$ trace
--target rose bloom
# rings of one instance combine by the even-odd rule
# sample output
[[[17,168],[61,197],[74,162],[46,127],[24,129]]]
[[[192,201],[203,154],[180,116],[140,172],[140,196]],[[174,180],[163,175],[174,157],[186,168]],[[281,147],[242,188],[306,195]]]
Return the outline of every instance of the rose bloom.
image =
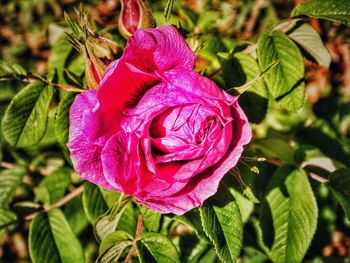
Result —
[[[159,212],[182,214],[193,208],[201,206],[204,200],[216,193],[220,180],[238,161],[245,145],[251,140],[251,131],[247,118],[238,103],[238,97],[231,96],[221,89],[212,81],[194,71],[195,55],[175,28],[171,26],[163,26],[155,29],[139,30],[129,39],[122,58],[111,63],[100,82],[98,90],[88,90],[78,95],[70,109],[69,147],[75,170],[86,180],[105,188],[133,196],[137,201]]]

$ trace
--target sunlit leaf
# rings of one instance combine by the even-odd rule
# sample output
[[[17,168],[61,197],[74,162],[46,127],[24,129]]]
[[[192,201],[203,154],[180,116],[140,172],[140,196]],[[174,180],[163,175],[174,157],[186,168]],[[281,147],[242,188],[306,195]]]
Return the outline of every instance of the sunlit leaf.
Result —
[[[350,2],[347,0],[307,0],[294,8],[291,15],[292,17],[301,16],[307,16],[315,18],[325,19],[345,24],[350,26]]]
[[[48,86],[44,83],[40,82],[35,82],[30,84],[24,88],[14,97],[6,111],[2,123],[2,129],[5,139],[12,145],[19,147],[26,147],[34,145],[38,143],[44,135],[46,130],[50,102],[54,93],[54,90],[52,86]]]
[[[212,241],[218,256],[223,262],[236,262],[240,254],[243,237],[243,223],[239,208],[234,198],[225,186],[221,186],[219,190],[215,196],[205,202],[203,206],[200,210],[200,213],[203,227],[210,240]]]
[[[52,262],[67,263],[72,262],[81,263],[85,262],[83,249],[79,241],[71,229],[63,213],[58,209],[52,209],[47,213],[41,213],[35,217],[31,223],[29,233],[29,251],[32,262]]]

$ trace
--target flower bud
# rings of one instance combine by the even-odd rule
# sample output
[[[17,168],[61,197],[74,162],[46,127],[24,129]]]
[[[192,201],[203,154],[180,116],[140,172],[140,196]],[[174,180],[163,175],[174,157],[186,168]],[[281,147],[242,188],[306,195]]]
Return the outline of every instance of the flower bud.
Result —
[[[119,16],[118,25],[119,30],[122,35],[126,38],[134,34],[135,31],[140,28],[150,28],[155,26],[155,21],[150,8],[145,0],[121,0],[121,11]]]
[[[94,38],[88,38],[85,43],[86,55],[86,65],[85,74],[87,85],[90,89],[97,89],[101,78],[110,63],[121,55],[122,51],[122,48],[110,40],[100,36]]]

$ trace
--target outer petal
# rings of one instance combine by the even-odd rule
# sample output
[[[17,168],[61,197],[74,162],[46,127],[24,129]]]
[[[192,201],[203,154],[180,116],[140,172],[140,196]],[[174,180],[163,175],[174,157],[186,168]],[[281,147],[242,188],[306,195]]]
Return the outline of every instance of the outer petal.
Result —
[[[182,68],[192,70],[195,62],[195,55],[175,27],[171,26],[161,26],[154,29],[149,29],[145,30],[141,29],[137,30],[133,36],[129,38],[128,44],[125,50],[123,57],[126,61],[134,65],[141,70],[146,72],[165,71],[175,68]]]
[[[96,103],[96,90],[89,90],[77,96],[70,110],[70,124],[69,131],[68,148],[70,149],[71,157],[75,170],[86,180],[106,188],[109,189],[113,189],[105,179],[103,175],[100,154],[102,150],[101,146],[92,143],[86,139],[85,134],[83,119],[83,116],[92,110]]]

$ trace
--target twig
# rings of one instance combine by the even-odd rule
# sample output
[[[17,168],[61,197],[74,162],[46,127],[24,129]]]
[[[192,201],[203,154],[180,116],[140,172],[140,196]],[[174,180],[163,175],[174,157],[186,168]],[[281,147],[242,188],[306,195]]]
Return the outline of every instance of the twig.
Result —
[[[315,180],[321,183],[325,183],[329,182],[329,180],[323,177],[319,176],[319,175],[312,172],[308,172],[308,175]]]
[[[217,74],[221,73],[222,69],[221,67],[219,68],[209,75],[208,78],[210,78],[210,79],[217,75]]]
[[[16,167],[16,165],[12,163],[6,162],[0,162],[0,167],[6,168],[9,169]]]
[[[47,84],[69,92],[76,92],[80,93],[84,91],[86,89],[81,89],[74,86],[70,85],[55,83],[42,79],[39,80]],[[24,78],[26,79],[21,80],[25,82],[32,83],[38,81],[38,80],[39,79],[29,78]]]
[[[134,256],[137,242],[142,232],[143,220],[141,212],[138,217],[137,227],[135,237],[133,241],[132,247],[131,248],[124,262],[124,263],[128,263],[132,262],[132,257]]]
[[[84,189],[84,185],[82,185],[76,188],[71,192],[55,203],[49,206],[44,208],[44,212],[48,212],[50,209],[54,208],[58,208],[62,206],[68,202],[82,193]],[[31,220],[40,212],[35,212],[31,214],[26,216],[24,219],[27,220]]]
[[[248,39],[252,37],[253,31],[260,13],[261,9],[264,9],[262,8],[266,7],[266,1],[264,0],[256,0],[253,5],[253,6],[251,10],[251,16],[247,22],[246,23],[246,29],[244,33],[243,32],[243,37],[244,39]]]

